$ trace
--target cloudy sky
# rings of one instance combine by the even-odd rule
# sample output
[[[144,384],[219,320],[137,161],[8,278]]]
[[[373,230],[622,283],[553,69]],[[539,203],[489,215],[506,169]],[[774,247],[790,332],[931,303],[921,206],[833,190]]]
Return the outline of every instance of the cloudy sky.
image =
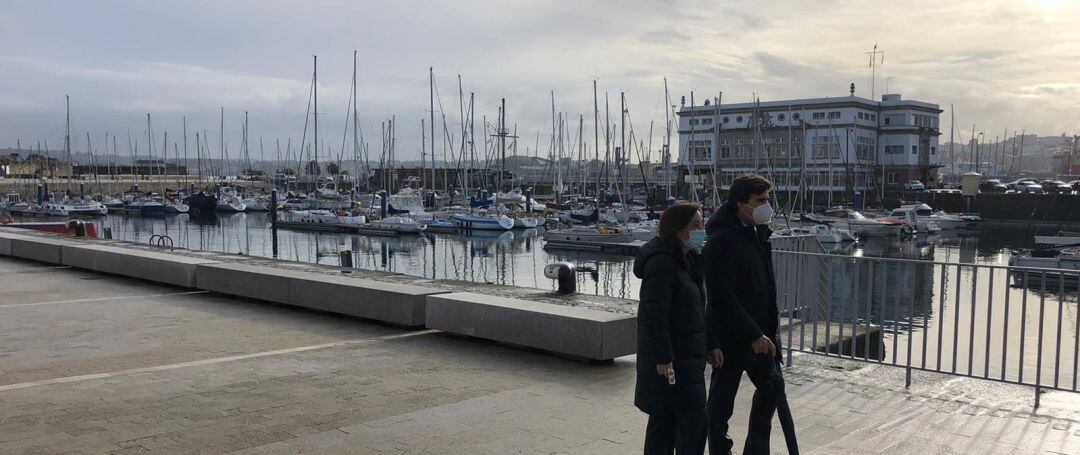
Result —
[[[691,0],[397,1],[326,0],[92,1],[3,2],[0,9],[0,148],[47,140],[55,150],[64,136],[64,94],[71,95],[74,149],[85,150],[88,131],[99,154],[105,132],[120,136],[120,153],[127,155],[127,133],[145,143],[145,115],[152,113],[157,142],[167,130],[170,143],[180,138],[182,116],[187,116],[192,151],[195,131],[207,131],[216,157],[220,107],[225,109],[225,140],[233,157],[239,148],[243,112],[250,112],[251,149],[257,156],[259,137],[272,159],[275,140],[299,142],[303,130],[312,70],[311,55],[319,55],[320,138],[336,155],[341,146],[355,48],[358,54],[360,120],[373,154],[380,149],[380,123],[396,115],[399,157],[419,156],[421,119],[428,116],[428,67],[433,65],[448,129],[459,137],[457,78],[460,74],[465,93],[476,92],[477,130],[483,113],[493,123],[501,96],[507,99],[508,124],[518,126],[520,152],[538,147],[546,154],[551,128],[551,91],[558,111],[567,113],[576,135],[578,115],[584,115],[588,141],[592,136],[592,80],[610,96],[616,119],[619,92],[625,92],[637,136],[644,138],[652,121],[655,148],[662,142],[664,119],[663,78],[668,79],[673,101],[691,92],[711,97],[722,91],[724,102],[746,102],[756,93],[764,100],[847,95],[848,83],[855,82],[859,96],[869,97],[871,77],[865,53],[876,43],[887,55],[878,70],[877,93],[888,90],[943,106],[942,127],[947,130],[950,104],[955,106],[957,128],[966,138],[974,123],[991,138],[1009,127],[1045,135],[1080,133],[1080,2],[1071,0],[955,1],[695,1]]]

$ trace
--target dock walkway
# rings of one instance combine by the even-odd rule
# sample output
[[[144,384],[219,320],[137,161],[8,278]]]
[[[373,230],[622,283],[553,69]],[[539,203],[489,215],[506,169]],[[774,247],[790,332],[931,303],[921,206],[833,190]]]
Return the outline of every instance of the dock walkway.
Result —
[[[640,453],[646,417],[632,406],[635,356],[619,357],[612,364],[594,365],[423,330],[407,330],[342,317],[0,256],[0,453],[247,453],[476,454],[545,453],[617,454]],[[1031,389],[917,372],[913,388],[903,390],[903,370],[800,355],[785,373],[804,452],[808,454],[886,453],[1080,454],[1080,396],[1066,393],[1046,393],[1037,412],[1031,410]],[[731,435],[741,442],[753,389],[744,380]],[[774,432],[774,450],[783,449],[778,431]]]

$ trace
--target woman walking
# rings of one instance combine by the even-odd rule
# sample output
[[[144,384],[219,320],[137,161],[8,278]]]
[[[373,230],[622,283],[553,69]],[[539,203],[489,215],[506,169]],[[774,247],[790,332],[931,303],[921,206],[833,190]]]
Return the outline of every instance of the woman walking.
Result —
[[[718,351],[714,358],[708,359],[705,320],[705,294],[699,253],[705,240],[702,216],[697,204],[682,203],[671,206],[662,214],[656,238],[642,246],[634,264],[634,274],[642,280],[638,315],[637,378],[635,393],[635,406],[649,415],[644,450],[645,454],[700,454],[704,452],[708,428],[704,374],[706,360],[716,366],[723,361]]]

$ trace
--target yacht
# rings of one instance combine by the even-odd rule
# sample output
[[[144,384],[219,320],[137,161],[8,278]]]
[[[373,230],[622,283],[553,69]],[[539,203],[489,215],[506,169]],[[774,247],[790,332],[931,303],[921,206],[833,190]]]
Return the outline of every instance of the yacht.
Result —
[[[220,190],[220,195],[217,203],[216,210],[224,212],[244,212],[247,208],[242,200],[233,188],[229,187],[222,187]]]
[[[390,231],[403,234],[416,234],[424,231],[427,226],[411,218],[400,216],[390,216],[379,220],[371,221],[368,225],[373,228]]]
[[[361,215],[353,215],[345,214],[324,209],[312,209],[310,210],[302,210],[286,211],[281,214],[282,221],[294,223],[313,224],[348,225],[364,225],[367,221],[365,216]]]

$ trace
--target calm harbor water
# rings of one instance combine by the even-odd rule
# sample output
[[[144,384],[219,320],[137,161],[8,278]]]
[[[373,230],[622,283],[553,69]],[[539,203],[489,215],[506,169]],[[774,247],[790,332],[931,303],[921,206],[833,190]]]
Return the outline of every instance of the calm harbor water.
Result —
[[[553,282],[543,277],[542,269],[545,264],[564,261],[573,263],[586,272],[579,273],[579,292],[636,299],[639,281],[632,273],[633,256],[546,249],[538,230],[460,234],[426,233],[419,236],[385,237],[279,229],[277,258],[330,265],[340,265],[339,251],[352,250],[354,267],[438,279],[450,279],[546,289],[554,289]],[[102,227],[112,227],[114,238],[141,243],[147,242],[154,235],[168,235],[176,247],[199,250],[227,252],[264,257],[275,257],[268,213],[238,213],[200,217],[181,215],[162,218],[144,218],[113,215],[100,220]],[[987,264],[1007,264],[1008,258],[1015,249],[1029,247],[1033,232],[1014,229],[985,229],[978,231],[952,231],[939,235],[906,240],[872,239],[856,245],[843,245],[835,252],[846,255]]]
[[[903,240],[875,239],[839,247],[834,256],[812,258],[820,262],[817,269],[800,269],[800,265],[778,259],[777,274],[782,290],[779,307],[799,309],[801,320],[818,322],[779,336],[785,344],[815,346],[813,330],[818,329],[817,340],[825,339],[826,319],[849,333],[856,326],[882,329],[878,361],[1004,379],[1009,381],[1075,388],[1080,356],[1080,326],[1078,322],[1076,290],[1054,284],[1046,288],[1019,285],[1004,267],[1015,250],[1031,247],[1034,231],[1014,228],[985,228]],[[277,258],[339,266],[341,251],[352,251],[354,267],[429,278],[459,280],[554,290],[554,284],[543,276],[543,266],[553,262],[569,261],[585,272],[578,274],[578,292],[636,300],[640,281],[632,274],[633,256],[547,250],[537,230],[385,237],[281,229],[277,236]],[[184,215],[161,218],[110,216],[98,221],[101,226],[112,228],[114,238],[143,243],[155,235],[167,235],[176,247],[274,258],[275,254],[268,213],[242,213],[202,217]],[[903,261],[856,259],[860,257],[898,259]]]

